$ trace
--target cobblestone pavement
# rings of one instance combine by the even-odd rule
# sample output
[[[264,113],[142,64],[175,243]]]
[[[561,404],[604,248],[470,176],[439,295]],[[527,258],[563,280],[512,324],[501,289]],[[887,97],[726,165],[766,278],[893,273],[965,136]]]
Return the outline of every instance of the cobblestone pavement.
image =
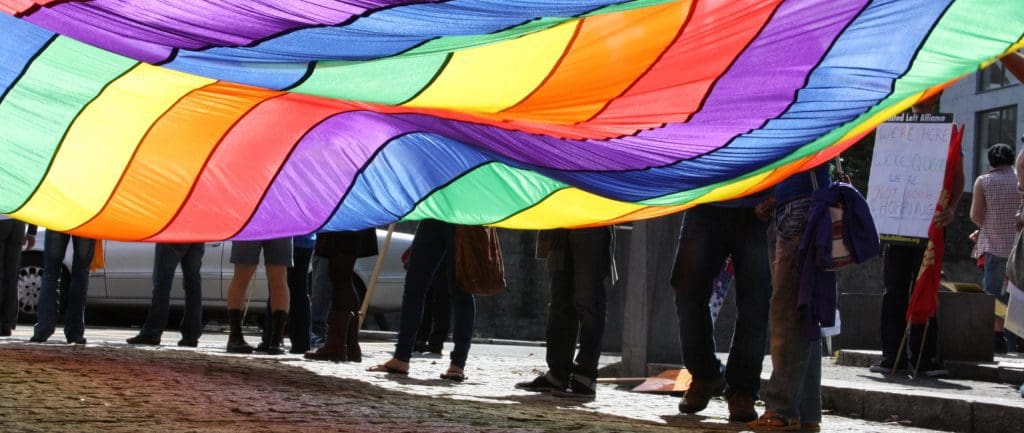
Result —
[[[26,343],[30,328],[21,326],[12,338],[0,338],[0,432],[76,431],[81,432],[175,431],[180,432],[305,432],[328,431],[365,432],[667,432],[744,431],[743,424],[727,423],[725,403],[717,400],[700,416],[678,416],[676,397],[634,393],[608,385],[601,385],[595,402],[579,403],[512,389],[515,382],[530,378],[543,370],[543,347],[517,348],[518,356],[502,356],[512,347],[477,345],[471,353],[466,382],[459,384],[439,380],[438,375],[448,365],[445,359],[414,358],[410,377],[368,373],[365,368],[388,359],[393,343],[365,342],[363,364],[309,362],[294,354],[278,357],[223,354],[224,335],[205,335],[198,350],[174,347],[177,333],[165,334],[165,347],[131,347],[122,342],[135,333],[127,330],[87,330],[88,346]],[[826,415],[823,431],[866,432],[926,432],[892,423],[877,423]]]

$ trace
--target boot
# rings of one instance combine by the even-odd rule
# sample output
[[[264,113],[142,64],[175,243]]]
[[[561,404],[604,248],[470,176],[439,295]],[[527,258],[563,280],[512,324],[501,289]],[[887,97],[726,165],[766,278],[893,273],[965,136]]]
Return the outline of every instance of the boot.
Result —
[[[266,353],[269,355],[280,355],[285,353],[283,342],[288,316],[288,312],[279,310],[272,312],[270,340],[267,346]]]
[[[358,341],[359,337],[360,315],[360,311],[353,311],[350,316],[347,331],[347,353],[348,361],[353,362],[361,362],[362,358],[361,353],[361,349]]]
[[[244,338],[241,331],[242,314],[241,310],[228,310],[227,313],[229,325],[229,338],[227,344],[226,351],[229,353],[252,353],[254,348],[245,342]]]
[[[325,343],[323,346],[314,351],[306,352],[305,358],[313,360],[322,360],[336,362],[346,362],[349,360],[347,355],[348,351],[346,342],[348,334],[347,330],[352,316],[350,313],[341,311],[331,311],[329,319],[329,323]]]

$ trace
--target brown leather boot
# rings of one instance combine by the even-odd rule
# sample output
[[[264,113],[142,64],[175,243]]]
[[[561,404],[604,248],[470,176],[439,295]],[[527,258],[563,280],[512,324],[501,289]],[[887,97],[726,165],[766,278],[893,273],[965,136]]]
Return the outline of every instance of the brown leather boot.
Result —
[[[725,385],[725,378],[720,376],[711,380],[705,380],[693,379],[683,398],[679,404],[678,408],[681,413],[692,414],[700,411],[706,408],[709,402],[712,397],[721,393]]]
[[[358,311],[353,311],[350,316],[347,331],[347,353],[348,361],[353,362],[361,362],[362,358],[358,338],[359,340],[360,312]]]
[[[307,352],[303,355],[306,359],[330,361],[335,362],[345,362],[349,361],[347,343],[349,323],[352,316],[350,312],[336,311],[330,311],[329,323],[324,345],[314,351]]]

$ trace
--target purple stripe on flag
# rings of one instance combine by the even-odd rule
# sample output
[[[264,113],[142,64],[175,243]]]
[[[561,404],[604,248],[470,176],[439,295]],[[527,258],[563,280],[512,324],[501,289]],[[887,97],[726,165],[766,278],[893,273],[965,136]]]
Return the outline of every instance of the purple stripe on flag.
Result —
[[[318,125],[302,139],[277,176],[248,224],[236,235],[234,239],[272,238],[308,233],[318,229],[331,215],[360,170],[380,146],[396,136],[417,130],[414,125],[404,122],[399,122],[380,114],[360,111],[339,114]]]
[[[338,2],[331,0],[184,0],[161,2],[149,2],[142,8],[132,2],[112,0],[94,0],[86,2],[67,2],[40,9],[24,18],[47,29],[114,52],[151,63],[156,63],[166,60],[174,48],[201,49],[211,46],[245,46],[256,40],[293,29],[318,25],[334,25],[371,10],[403,4],[424,3],[424,0],[369,0]],[[223,26],[224,22],[231,22],[232,26]]]

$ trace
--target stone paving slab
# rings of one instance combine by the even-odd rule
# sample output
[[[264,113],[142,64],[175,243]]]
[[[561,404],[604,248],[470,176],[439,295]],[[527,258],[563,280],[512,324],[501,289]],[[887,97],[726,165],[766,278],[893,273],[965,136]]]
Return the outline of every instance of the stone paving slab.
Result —
[[[544,371],[544,348],[488,345],[474,345],[466,372],[469,380],[458,385],[437,378],[447,365],[446,359],[414,358],[409,377],[368,373],[364,368],[389,358],[393,342],[364,342],[365,361],[361,364],[310,362],[298,356],[229,355],[223,352],[225,336],[206,334],[197,349],[175,347],[176,333],[164,334],[170,346],[144,347],[123,344],[135,331],[87,329],[88,346],[27,343],[29,328],[19,328],[13,337],[0,339],[0,417],[0,431],[210,431],[217,432],[266,431],[298,433],[310,431],[405,432],[663,432],[746,431],[744,424],[728,423],[725,401],[716,400],[699,416],[684,416],[677,413],[678,397],[636,393],[611,385],[600,385],[596,402],[575,402],[513,389],[514,384]],[[863,432],[927,432],[892,422],[877,422],[827,415],[822,426],[824,431]],[[603,364],[617,361],[615,357],[603,357]]]

